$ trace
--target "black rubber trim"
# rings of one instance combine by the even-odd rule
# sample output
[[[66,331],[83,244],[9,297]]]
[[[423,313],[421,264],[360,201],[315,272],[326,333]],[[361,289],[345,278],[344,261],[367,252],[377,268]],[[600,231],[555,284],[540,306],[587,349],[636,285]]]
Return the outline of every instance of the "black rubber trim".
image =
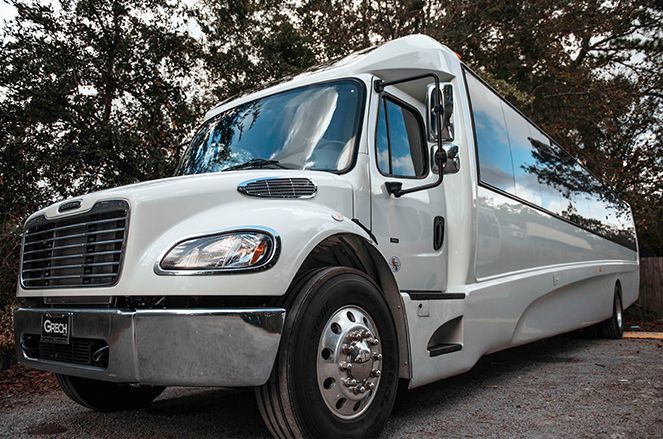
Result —
[[[421,290],[402,291],[405,293],[413,300],[460,300],[465,299],[466,295],[465,293],[445,293],[441,291]]]
[[[428,349],[430,357],[433,357],[449,353],[456,352],[462,350],[462,345],[460,344],[447,343],[444,343],[431,347]]]
[[[352,221],[365,231],[369,236],[375,243],[377,246],[378,242],[375,236],[370,229],[369,229],[358,219],[353,217]]]

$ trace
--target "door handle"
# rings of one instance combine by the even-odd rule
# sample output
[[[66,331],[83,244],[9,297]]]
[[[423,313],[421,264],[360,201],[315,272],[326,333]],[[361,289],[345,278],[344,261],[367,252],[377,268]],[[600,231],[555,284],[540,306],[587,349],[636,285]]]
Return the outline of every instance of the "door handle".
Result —
[[[438,250],[442,247],[444,242],[445,222],[444,217],[440,216],[436,216],[434,219],[434,225],[433,223],[434,230],[434,234],[433,238],[434,244],[434,250]]]

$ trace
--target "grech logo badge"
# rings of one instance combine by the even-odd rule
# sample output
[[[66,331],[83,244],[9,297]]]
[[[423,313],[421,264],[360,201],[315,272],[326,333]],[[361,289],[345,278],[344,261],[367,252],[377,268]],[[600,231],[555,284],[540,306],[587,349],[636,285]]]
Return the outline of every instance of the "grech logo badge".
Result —
[[[54,323],[47,319],[44,322],[43,328],[46,333],[53,334],[58,334],[66,336],[68,333],[68,325],[64,323]]]

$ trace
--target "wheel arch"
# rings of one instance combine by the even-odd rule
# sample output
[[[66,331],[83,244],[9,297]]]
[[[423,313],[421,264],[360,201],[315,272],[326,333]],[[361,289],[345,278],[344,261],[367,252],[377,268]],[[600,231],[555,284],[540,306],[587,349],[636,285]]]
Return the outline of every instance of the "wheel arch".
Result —
[[[379,286],[388,306],[395,324],[399,349],[399,378],[411,379],[411,366],[407,320],[405,312],[397,282],[386,260],[379,250],[367,239],[354,233],[338,233],[327,237],[318,243],[308,254],[300,266],[291,284],[295,283],[299,277],[315,269],[332,266],[344,266],[356,269],[366,274]]]

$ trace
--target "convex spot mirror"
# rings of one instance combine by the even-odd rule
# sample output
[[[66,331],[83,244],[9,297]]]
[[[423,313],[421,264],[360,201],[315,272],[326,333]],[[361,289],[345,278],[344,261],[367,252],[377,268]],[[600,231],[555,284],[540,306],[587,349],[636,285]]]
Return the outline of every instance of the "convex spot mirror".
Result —
[[[441,111],[440,116],[442,127],[441,133],[443,142],[454,141],[453,110],[454,105],[453,86],[449,83],[440,83],[440,89],[436,88],[435,84],[428,84],[427,89],[426,101],[428,134],[429,141],[434,142],[438,140],[438,120],[436,113],[437,94],[441,92],[440,106],[439,110]]]
[[[453,174],[457,173],[460,169],[460,158],[458,157],[459,149],[457,145],[448,143],[444,147],[445,151],[447,152],[446,157],[446,162],[443,167],[443,174]],[[436,161],[438,148],[436,145],[431,148],[431,169],[434,174],[438,174],[440,169],[437,159]]]

